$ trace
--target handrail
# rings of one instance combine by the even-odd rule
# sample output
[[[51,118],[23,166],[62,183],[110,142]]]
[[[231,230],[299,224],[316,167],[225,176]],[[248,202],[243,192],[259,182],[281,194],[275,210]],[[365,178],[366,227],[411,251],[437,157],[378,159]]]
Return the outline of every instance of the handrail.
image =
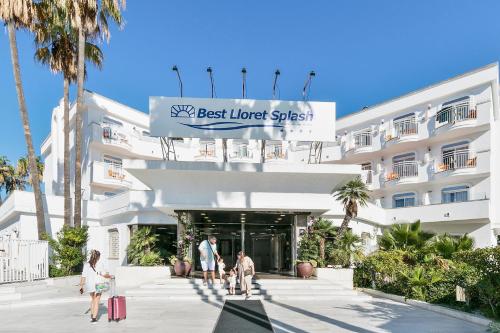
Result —
[[[399,179],[413,177],[417,177],[418,175],[418,163],[415,161],[400,161],[402,162],[397,162],[393,163],[392,172],[386,175],[386,181],[398,180]]]
[[[453,124],[457,122],[465,121],[466,120],[477,119],[477,110],[471,106],[470,101],[444,107],[436,113],[436,123],[440,125]]]
[[[444,152],[442,155],[442,161],[437,167],[436,172],[441,172],[451,170],[464,169],[469,168],[473,168],[477,166],[477,156],[473,152],[468,149],[461,149],[459,150]]]

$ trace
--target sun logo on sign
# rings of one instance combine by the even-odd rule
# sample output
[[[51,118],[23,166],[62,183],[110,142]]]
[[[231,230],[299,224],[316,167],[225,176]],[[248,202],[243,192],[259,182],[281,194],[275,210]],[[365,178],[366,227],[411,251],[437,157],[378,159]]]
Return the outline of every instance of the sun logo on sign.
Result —
[[[194,106],[190,105],[172,105],[171,110],[171,117],[190,118],[194,118],[195,116],[195,110]]]

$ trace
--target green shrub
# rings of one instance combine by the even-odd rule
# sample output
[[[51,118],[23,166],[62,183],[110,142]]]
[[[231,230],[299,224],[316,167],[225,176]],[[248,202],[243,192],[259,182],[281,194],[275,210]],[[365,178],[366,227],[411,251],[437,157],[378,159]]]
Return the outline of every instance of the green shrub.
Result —
[[[86,256],[83,250],[88,240],[88,227],[86,226],[79,228],[64,226],[57,234],[56,240],[46,234],[42,237],[48,241],[52,252],[51,259],[51,263],[49,266],[49,276],[54,277],[67,276],[77,274],[81,272],[83,264],[86,260]]]
[[[474,286],[478,297],[482,304],[488,306],[492,316],[496,317],[500,316],[500,247],[496,247],[494,248],[486,248],[467,251],[463,251],[453,254],[453,259],[456,261],[462,262],[471,266],[477,271],[477,281]]]
[[[129,246],[127,248],[127,254],[129,263],[134,265],[145,266],[152,266],[161,265],[163,261],[160,252],[156,248],[158,237],[152,231],[152,227],[141,227],[136,231],[134,232],[131,238]]]
[[[378,251],[366,257],[356,268],[354,274],[354,282],[357,287],[374,287],[386,292],[404,295],[405,289],[405,285],[402,277],[402,273],[409,269],[405,261],[406,254],[404,251],[397,250],[393,251]]]
[[[298,248],[298,257],[297,259],[303,262],[313,260],[317,262],[319,258],[319,248],[317,239],[314,234],[309,233],[305,233],[302,237],[299,243]]]

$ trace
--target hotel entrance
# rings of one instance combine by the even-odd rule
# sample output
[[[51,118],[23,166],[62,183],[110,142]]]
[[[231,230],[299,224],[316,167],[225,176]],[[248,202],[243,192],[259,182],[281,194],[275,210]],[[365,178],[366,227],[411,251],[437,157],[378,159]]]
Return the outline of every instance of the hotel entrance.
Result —
[[[218,251],[228,268],[234,267],[237,253],[242,250],[251,257],[255,264],[256,271],[260,273],[287,274],[293,274],[292,253],[292,234],[294,218],[293,214],[250,212],[191,212],[198,239],[196,246],[193,252],[196,270],[201,270],[198,248],[198,243],[211,235],[216,236]]]

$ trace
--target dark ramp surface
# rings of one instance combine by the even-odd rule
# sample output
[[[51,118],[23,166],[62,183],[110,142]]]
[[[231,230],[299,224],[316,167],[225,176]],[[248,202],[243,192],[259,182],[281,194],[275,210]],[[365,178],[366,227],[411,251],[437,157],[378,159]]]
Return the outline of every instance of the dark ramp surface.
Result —
[[[273,332],[272,326],[260,300],[227,300],[224,304],[223,308],[213,332],[216,333],[232,333],[239,332],[266,333]]]

